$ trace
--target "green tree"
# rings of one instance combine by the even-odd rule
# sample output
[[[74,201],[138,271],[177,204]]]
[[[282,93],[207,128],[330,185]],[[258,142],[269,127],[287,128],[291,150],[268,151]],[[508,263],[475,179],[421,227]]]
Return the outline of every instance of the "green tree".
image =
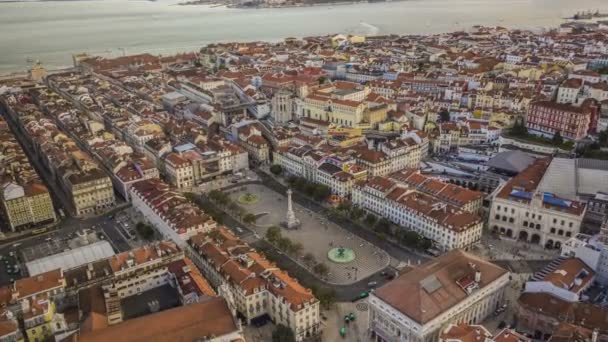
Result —
[[[369,225],[369,226],[373,226],[377,219],[375,218],[377,217],[370,213],[369,212],[365,218],[365,223]]]
[[[356,220],[358,220],[362,218],[365,214],[365,210],[357,206],[356,206],[352,208],[351,213],[351,217]]]
[[[432,241],[428,239],[423,238],[419,240],[418,247],[423,250],[426,250],[432,247]]]
[[[309,266],[311,266],[315,264],[316,262],[314,255],[311,253],[309,252],[305,254],[304,258],[304,262]]]
[[[296,341],[294,333],[292,329],[282,324],[278,324],[272,333],[272,342],[294,342]]]
[[[239,219],[241,219],[248,214],[246,210],[242,207],[238,205],[237,206],[237,207],[235,211],[234,211],[236,215]]]
[[[271,226],[273,227],[268,228],[265,235],[266,239],[273,244],[277,242],[281,237],[282,236],[280,228],[275,226]]]
[[[244,223],[249,224],[255,224],[257,220],[257,217],[253,214],[249,213],[245,215],[244,214],[243,221]]]
[[[294,176],[289,176],[287,179],[288,184],[293,187],[295,187],[295,185],[298,179],[298,177]]]
[[[216,201],[221,197],[224,195],[221,191],[217,190],[213,190],[209,192],[208,197],[213,200]]]
[[[276,175],[280,175],[281,174],[283,170],[281,166],[282,165],[274,164],[270,167],[270,171],[274,174]]]
[[[150,240],[154,235],[154,231],[152,227],[142,222],[138,222],[136,225],[136,229],[139,234],[146,240]]]
[[[347,201],[343,201],[339,203],[337,207],[337,210],[344,212],[348,212],[351,211],[352,207],[351,206]]]
[[[312,195],[314,199],[318,201],[322,201],[326,199],[331,194],[331,190],[328,186],[320,184],[314,186],[314,189]]]
[[[292,243],[290,249],[288,252],[291,254],[296,255],[300,254],[304,248],[303,244],[297,241],[293,242]]]
[[[237,203],[233,202],[230,202],[227,207],[228,210],[234,212],[236,212],[238,210],[238,206]]]
[[[327,78],[324,76],[322,76],[318,78],[318,82],[321,86],[322,85],[326,82]]]
[[[316,186],[314,183],[307,183],[304,187],[304,191],[307,195],[312,196],[313,196],[315,192]]]
[[[418,246],[420,239],[421,241],[421,236],[417,233],[413,231],[409,230],[403,230],[400,236],[400,239],[401,243],[405,244],[405,245],[414,247]]]
[[[374,227],[374,230],[379,233],[384,234],[390,234],[391,232],[390,226],[391,224],[389,220],[383,217],[376,222],[376,223]]]
[[[301,191],[304,191],[308,183],[306,179],[302,177],[297,177],[294,183],[294,187],[297,189]]]
[[[329,268],[323,263],[318,263],[313,267],[313,271],[320,276],[323,277],[327,276],[327,275],[329,272]]]
[[[185,194],[184,192],[184,197],[190,201],[194,203],[197,203],[196,195],[194,193],[190,192],[186,192]]]
[[[563,142],[564,142],[562,137],[560,131],[558,131],[553,135],[552,142],[554,144],[559,146],[563,144]]]
[[[510,134],[514,136],[524,137],[528,135],[528,133],[527,129],[525,125],[521,119],[517,119],[514,124],[512,128],[510,130]]]
[[[286,252],[288,252],[292,247],[292,242],[289,238],[285,237],[280,237],[276,242],[277,247],[282,250]]]
[[[314,295],[319,301],[322,306],[326,309],[329,309],[336,299],[336,294],[334,289],[328,288],[322,288],[312,287],[311,289]]]
[[[598,142],[600,146],[604,146],[608,145],[608,130],[604,130],[604,131],[599,132],[598,137]]]

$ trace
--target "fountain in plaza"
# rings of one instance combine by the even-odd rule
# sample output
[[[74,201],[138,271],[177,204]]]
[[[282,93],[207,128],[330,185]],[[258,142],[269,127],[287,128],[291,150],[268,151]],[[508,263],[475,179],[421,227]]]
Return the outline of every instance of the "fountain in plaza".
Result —
[[[339,263],[348,263],[352,261],[356,258],[355,252],[351,249],[340,246],[340,247],[333,248],[328,251],[328,257],[332,262]]]

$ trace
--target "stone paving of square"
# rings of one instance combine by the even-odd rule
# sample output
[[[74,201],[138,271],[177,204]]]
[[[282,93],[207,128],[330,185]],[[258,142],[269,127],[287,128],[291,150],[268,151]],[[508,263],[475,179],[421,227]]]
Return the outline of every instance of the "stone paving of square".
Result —
[[[316,261],[325,263],[330,271],[325,281],[336,284],[350,284],[367,277],[385,268],[391,262],[388,254],[374,245],[343,229],[331,222],[324,216],[311,211],[293,201],[293,206],[296,216],[301,221],[301,228],[294,230],[288,230],[282,227],[282,234],[294,241],[300,242],[304,247],[299,260],[302,264],[302,257],[309,252],[315,256]],[[287,205],[286,196],[278,193],[262,185],[248,185],[230,192],[230,197],[236,201],[241,194],[249,192],[257,195],[261,198],[256,204],[242,205],[247,211],[256,215],[261,214],[256,223],[256,232],[262,237],[270,226],[280,226],[281,222],[285,220]],[[355,261],[347,263],[335,263],[329,260],[327,254],[330,249],[335,247],[343,247],[352,249],[356,255]]]

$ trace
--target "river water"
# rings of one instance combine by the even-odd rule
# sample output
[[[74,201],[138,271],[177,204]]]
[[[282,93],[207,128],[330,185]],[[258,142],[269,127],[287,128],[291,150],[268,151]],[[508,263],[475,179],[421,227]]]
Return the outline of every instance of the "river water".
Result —
[[[205,44],[213,42],[266,40],[275,41],[288,36],[300,37],[334,33],[379,34],[396,33],[437,33],[469,28],[475,24],[535,29],[560,25],[564,16],[570,16],[579,10],[608,11],[608,0],[417,0],[367,4],[318,6],[314,7],[271,9],[244,9],[212,8],[205,6],[176,6],[177,0],[142,1],[124,0],[103,0],[99,1],[41,2],[0,2],[0,73],[26,70],[28,60],[39,60],[50,69],[71,65],[71,54],[82,52],[111,55],[129,54],[147,51],[156,54],[195,50]]]

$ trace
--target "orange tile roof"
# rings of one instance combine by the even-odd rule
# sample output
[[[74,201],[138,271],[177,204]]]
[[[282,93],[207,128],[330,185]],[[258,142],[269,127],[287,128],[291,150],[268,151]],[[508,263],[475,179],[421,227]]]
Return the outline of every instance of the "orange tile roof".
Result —
[[[253,294],[255,289],[266,288],[270,291],[285,298],[293,310],[299,310],[302,304],[318,301],[312,294],[311,290],[304,287],[274,264],[258,253],[237,237],[225,227],[218,227],[215,231],[219,237],[218,241],[208,233],[206,234],[201,233],[194,236],[189,241],[196,251],[204,255],[206,259],[228,277],[232,283],[243,289],[247,295]],[[276,284],[284,284],[279,286]]]
[[[557,287],[565,289],[571,292],[577,293],[588,286],[590,282],[592,282],[595,276],[595,272],[580,259],[578,258],[571,258],[563,260],[559,265],[556,266],[556,270],[544,276],[543,280],[550,282]]]
[[[206,336],[220,337],[238,331],[238,328],[225,300],[221,298],[215,298],[205,301],[191,304],[129,320],[102,329],[84,333],[80,336],[79,341],[84,342],[105,342],[109,341],[118,342],[136,342],[195,341],[199,340]]]
[[[457,324],[452,324],[447,327],[444,331],[442,331],[439,337],[442,340],[448,340],[451,342],[484,342],[492,336],[488,330],[484,327],[480,325],[471,325],[463,323]]]
[[[130,259],[134,260],[135,264],[143,264],[155,259],[159,259],[166,254],[173,254],[179,252],[179,249],[175,243],[168,241],[161,241],[153,245],[148,245],[126,252],[114,255],[108,259],[113,272],[118,272],[127,267],[127,261]],[[159,255],[159,251],[163,254],[164,255]]]
[[[461,250],[453,250],[441,256],[403,274],[394,280],[377,289],[374,295],[400,312],[419,323],[425,324],[470,296],[457,282],[464,277],[469,276],[477,270],[481,271],[481,280],[478,288],[482,289],[508,272],[505,269]],[[426,282],[435,282],[441,286],[432,291],[425,287]],[[474,269],[471,265],[475,265]]]
[[[65,287],[65,283],[62,270],[60,268],[55,270],[49,271],[32,277],[24,278],[15,281],[14,285],[10,285],[0,288],[0,303],[8,304],[13,302],[13,295],[15,294],[17,300],[31,296],[40,293],[44,293],[53,289]]]

